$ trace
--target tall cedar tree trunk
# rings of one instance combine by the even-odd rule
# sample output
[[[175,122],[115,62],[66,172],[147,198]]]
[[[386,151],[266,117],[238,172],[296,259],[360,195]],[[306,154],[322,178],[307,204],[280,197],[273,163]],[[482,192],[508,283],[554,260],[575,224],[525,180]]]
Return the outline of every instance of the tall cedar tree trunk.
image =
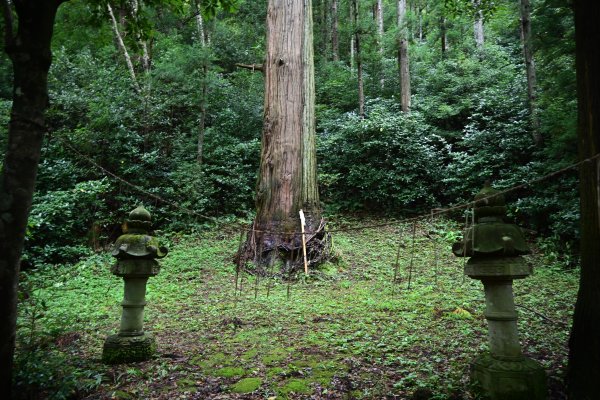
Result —
[[[321,222],[321,214],[317,184],[314,111],[315,95],[311,0],[297,1],[269,0],[267,15],[267,52],[264,66],[265,82],[264,117],[260,166],[256,197],[257,214],[254,224],[254,235],[250,235],[245,247],[245,258],[254,258],[256,262],[273,258],[275,249],[284,249],[282,256],[288,259],[291,252],[297,253],[301,246],[301,236],[291,234],[301,230],[299,215],[299,209],[303,210],[306,216],[306,232],[317,232]]]
[[[403,112],[409,112],[411,105],[411,92],[409,66],[408,43],[408,36],[406,26],[406,0],[398,0],[397,5],[397,21],[399,34],[398,39],[398,63],[400,83],[400,90],[401,108]]]
[[[339,46],[338,23],[338,0],[332,0],[332,7],[331,11],[332,21],[331,37],[332,47],[332,57],[335,62],[339,61]]]
[[[8,143],[0,183],[0,391],[4,399],[11,398],[12,365],[15,345],[18,278],[27,222],[30,209],[44,134],[46,129],[44,113],[48,104],[47,76],[51,61],[51,41],[55,16],[61,0],[46,0],[42,1],[24,0],[10,2],[15,9],[18,20],[18,29],[15,35],[12,30],[13,24],[11,7],[7,0],[2,1],[5,24],[5,49],[13,65],[14,82],[12,111],[8,129]]]
[[[537,146],[541,146],[543,139],[540,132],[540,125],[536,102],[537,98],[537,86],[536,71],[531,41],[531,24],[530,11],[531,9],[529,0],[520,0],[520,26],[521,38],[526,69],[528,97],[528,103],[532,127],[532,134],[534,142]]]
[[[584,163],[580,168],[581,252],[581,269],[580,282],[569,344],[569,357],[567,377],[567,387],[570,399],[582,400],[598,398],[600,378],[600,215],[600,159]],[[600,57],[600,31],[597,26],[600,19],[600,4],[594,0],[575,0],[574,4],[576,37],[576,62],[578,105],[578,143],[580,159],[586,159],[600,153]]]
[[[362,119],[365,117],[365,101],[364,92],[363,71],[363,67],[361,54],[360,39],[361,34],[360,30],[359,21],[359,0],[352,0],[352,13],[353,21],[352,19],[354,34],[354,42],[356,58],[357,70],[358,95],[359,111],[359,115]]]

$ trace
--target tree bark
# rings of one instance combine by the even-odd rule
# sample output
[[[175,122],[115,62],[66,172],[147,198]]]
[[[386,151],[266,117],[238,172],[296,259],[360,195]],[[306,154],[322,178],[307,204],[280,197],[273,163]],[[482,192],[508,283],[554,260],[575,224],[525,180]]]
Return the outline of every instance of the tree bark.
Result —
[[[332,58],[335,62],[339,61],[339,46],[338,23],[338,0],[332,0],[332,7],[331,11],[332,19],[332,28],[331,32],[332,40]]]
[[[573,319],[573,323],[569,343],[569,356],[567,374],[567,386],[569,398],[580,400],[597,398],[600,379],[600,289],[600,222],[600,159],[596,159],[583,163],[580,168],[581,253],[581,267],[580,284]],[[575,0],[574,5],[576,37],[576,62],[578,105],[578,143],[580,159],[584,160],[597,155],[600,151],[600,76],[600,57],[598,21],[600,21],[600,7],[596,1],[588,0]]]
[[[245,259],[253,258],[257,264],[278,255],[289,261],[291,253],[299,254],[297,249],[301,248],[301,241],[299,211],[303,210],[306,216],[306,232],[315,232],[319,230],[321,218],[316,169],[315,126],[314,106],[315,102],[314,65],[311,0],[297,1],[269,0],[267,15],[267,52],[264,66],[265,88],[264,119],[260,165],[256,199],[257,215],[253,225],[254,231],[244,246]],[[312,263],[317,259],[312,256]]]
[[[118,47],[119,47],[123,54],[133,83],[136,90],[141,95],[141,89],[138,82],[133,64],[118,27],[118,23],[116,19],[111,5],[107,3],[107,8],[111,21],[112,27]]]
[[[527,80],[528,100],[532,129],[532,135],[534,142],[537,146],[541,146],[543,141],[540,131],[540,125],[537,107],[537,84],[535,63],[533,53],[531,42],[531,24],[530,11],[531,9],[529,0],[520,0],[520,24],[521,38],[525,63]]]
[[[384,29],[383,6],[383,0],[377,0],[376,6],[377,8],[377,22],[378,42],[378,46],[379,54],[381,62],[380,77],[380,86],[383,91],[385,86],[384,71],[383,65],[384,57],[384,50],[383,41]]]
[[[401,108],[403,112],[409,112],[411,105],[411,95],[410,78],[409,65],[408,44],[406,26],[406,0],[398,0],[397,5],[397,21],[399,34],[398,41],[399,48],[398,53],[398,63],[400,83],[400,90]]]
[[[477,49],[482,51],[484,44],[484,31],[483,16],[483,12],[480,8],[480,0],[473,0],[473,7],[475,8],[474,29],[474,37]]]
[[[359,0],[352,0],[352,6],[353,10],[352,12],[353,18],[354,41],[356,58],[357,70],[358,96],[359,112],[359,116],[364,119],[365,115],[365,100],[364,93],[363,70],[360,42],[360,28],[358,23],[359,19]]]
[[[350,39],[350,65],[351,75],[354,75],[355,59],[355,36],[354,32],[351,32]],[[354,1],[356,0],[353,0],[349,1],[349,6],[350,13],[349,15],[350,19],[350,23],[354,26],[355,17],[354,14]]]
[[[202,165],[203,159],[203,149],[205,133],[206,109],[206,104],[208,89],[208,66],[205,59],[202,66],[203,78],[201,85],[200,113],[198,126],[197,149],[196,160],[198,165]],[[201,14],[199,0],[195,1],[196,23],[198,38],[201,48],[204,49],[207,45],[205,34],[204,22]]]
[[[443,14],[440,18],[440,34],[441,48],[442,60],[443,58],[444,60],[447,49],[447,37],[446,20]]]
[[[18,20],[18,29],[15,35],[12,31],[12,12],[8,0],[2,0],[6,27],[6,51],[13,64],[14,83],[12,111],[8,129],[8,146],[6,150],[4,164],[0,178],[0,392],[7,398],[11,398],[12,368],[15,344],[18,277],[20,268],[20,263],[28,217],[32,200],[44,133],[46,129],[44,113],[48,104],[47,76],[51,61],[51,41],[55,16],[61,0],[25,1],[11,2],[15,9]]]

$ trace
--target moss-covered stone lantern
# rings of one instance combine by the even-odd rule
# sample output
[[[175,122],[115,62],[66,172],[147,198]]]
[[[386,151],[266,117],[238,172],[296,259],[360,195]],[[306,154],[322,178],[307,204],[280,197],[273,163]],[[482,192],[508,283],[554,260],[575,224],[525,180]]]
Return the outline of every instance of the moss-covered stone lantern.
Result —
[[[462,242],[454,244],[452,250],[455,255],[461,257],[470,257],[465,266],[465,274],[474,279],[481,280],[484,286],[486,305],[484,314],[488,324],[490,352],[478,356],[471,367],[471,380],[483,390],[484,394],[494,400],[516,399],[531,400],[543,399],[547,398],[546,377],[544,369],[535,361],[526,357],[522,354],[517,331],[517,318],[512,287],[512,280],[525,278],[532,273],[532,268],[521,256],[530,252],[519,226],[503,222],[507,212],[504,197],[487,182],[485,186],[475,197],[475,205],[474,210],[475,224],[467,230]]]
[[[111,269],[112,273],[123,278],[124,282],[124,299],[121,304],[123,308],[119,333],[108,337],[104,344],[102,358],[103,362],[110,364],[124,363],[147,360],[154,354],[156,347],[154,337],[143,330],[143,324],[147,278],[157,275],[160,269],[157,259],[165,257],[168,251],[165,247],[159,246],[157,239],[148,234],[151,227],[151,215],[144,207],[140,206],[131,212],[124,228],[124,234],[119,237],[115,243],[112,254],[117,260]]]

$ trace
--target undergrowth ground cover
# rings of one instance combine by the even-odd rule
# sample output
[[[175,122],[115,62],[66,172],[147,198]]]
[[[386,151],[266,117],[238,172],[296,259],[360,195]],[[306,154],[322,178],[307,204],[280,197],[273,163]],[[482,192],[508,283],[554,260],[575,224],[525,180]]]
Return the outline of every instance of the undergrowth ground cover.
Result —
[[[335,233],[333,237],[335,259],[307,278],[289,283],[279,278],[256,280],[245,274],[241,293],[235,294],[233,257],[240,236],[234,226],[193,236],[171,236],[169,255],[163,260],[161,274],[149,280],[145,326],[157,339],[158,353],[155,359],[137,364],[105,366],[100,361],[104,338],[118,330],[123,281],[108,272],[112,261],[107,255],[97,255],[73,265],[26,273],[22,275],[18,341],[18,372],[15,380],[23,398],[152,399],[408,399],[412,398],[471,399],[468,377],[469,362],[487,347],[482,284],[462,276],[463,260],[453,256],[449,248],[461,231],[449,222],[432,226],[423,222],[417,226],[414,247],[409,227],[401,225]],[[526,259],[536,268],[533,277],[515,282],[514,291],[520,317],[519,326],[524,353],[540,362],[548,372],[552,399],[563,398],[563,376],[567,355],[567,339],[578,282],[578,271],[561,268],[549,256],[535,252]],[[393,284],[394,267],[400,243],[398,282]],[[413,266],[408,290],[410,260]]]

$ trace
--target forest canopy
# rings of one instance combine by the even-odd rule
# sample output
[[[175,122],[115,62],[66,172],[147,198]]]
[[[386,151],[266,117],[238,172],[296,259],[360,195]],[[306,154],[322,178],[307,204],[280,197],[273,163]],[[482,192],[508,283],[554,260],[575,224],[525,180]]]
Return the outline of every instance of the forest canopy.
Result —
[[[151,210],[162,230],[189,231],[213,224],[214,219],[250,218],[254,210],[255,185],[260,151],[264,82],[259,69],[240,68],[238,64],[259,66],[264,61],[266,1],[242,1],[214,11],[212,19],[202,18],[194,1],[175,7],[146,4],[139,19],[126,3],[114,3],[114,22],[104,8],[87,1],[69,1],[59,8],[53,37],[53,61],[49,77],[50,107],[47,113],[48,134],[45,140],[27,238],[24,262],[33,266],[72,261],[88,251],[90,241],[103,247],[118,233],[121,212],[143,202]],[[474,34],[474,13],[445,1],[410,1],[403,24],[398,27],[396,2],[383,0],[379,19],[376,2],[359,1],[356,21],[350,18],[351,1],[313,1],[319,187],[326,214],[362,212],[411,215],[469,200],[487,178],[499,188],[509,188],[573,163],[576,159],[575,135],[576,111],[573,20],[567,0],[531,1],[531,45],[537,76],[535,115],[531,112],[518,2],[501,0],[486,8],[482,20],[485,36],[481,46]],[[532,229],[567,244],[578,239],[577,177],[574,171],[512,194],[510,214]],[[5,149],[12,88],[10,61],[3,53],[0,64],[0,149]],[[410,66],[411,112],[401,112],[397,37],[407,37]],[[364,116],[360,112],[357,63],[360,59],[364,98]],[[360,38],[360,54],[351,46]],[[544,139],[536,144],[535,134]]]

